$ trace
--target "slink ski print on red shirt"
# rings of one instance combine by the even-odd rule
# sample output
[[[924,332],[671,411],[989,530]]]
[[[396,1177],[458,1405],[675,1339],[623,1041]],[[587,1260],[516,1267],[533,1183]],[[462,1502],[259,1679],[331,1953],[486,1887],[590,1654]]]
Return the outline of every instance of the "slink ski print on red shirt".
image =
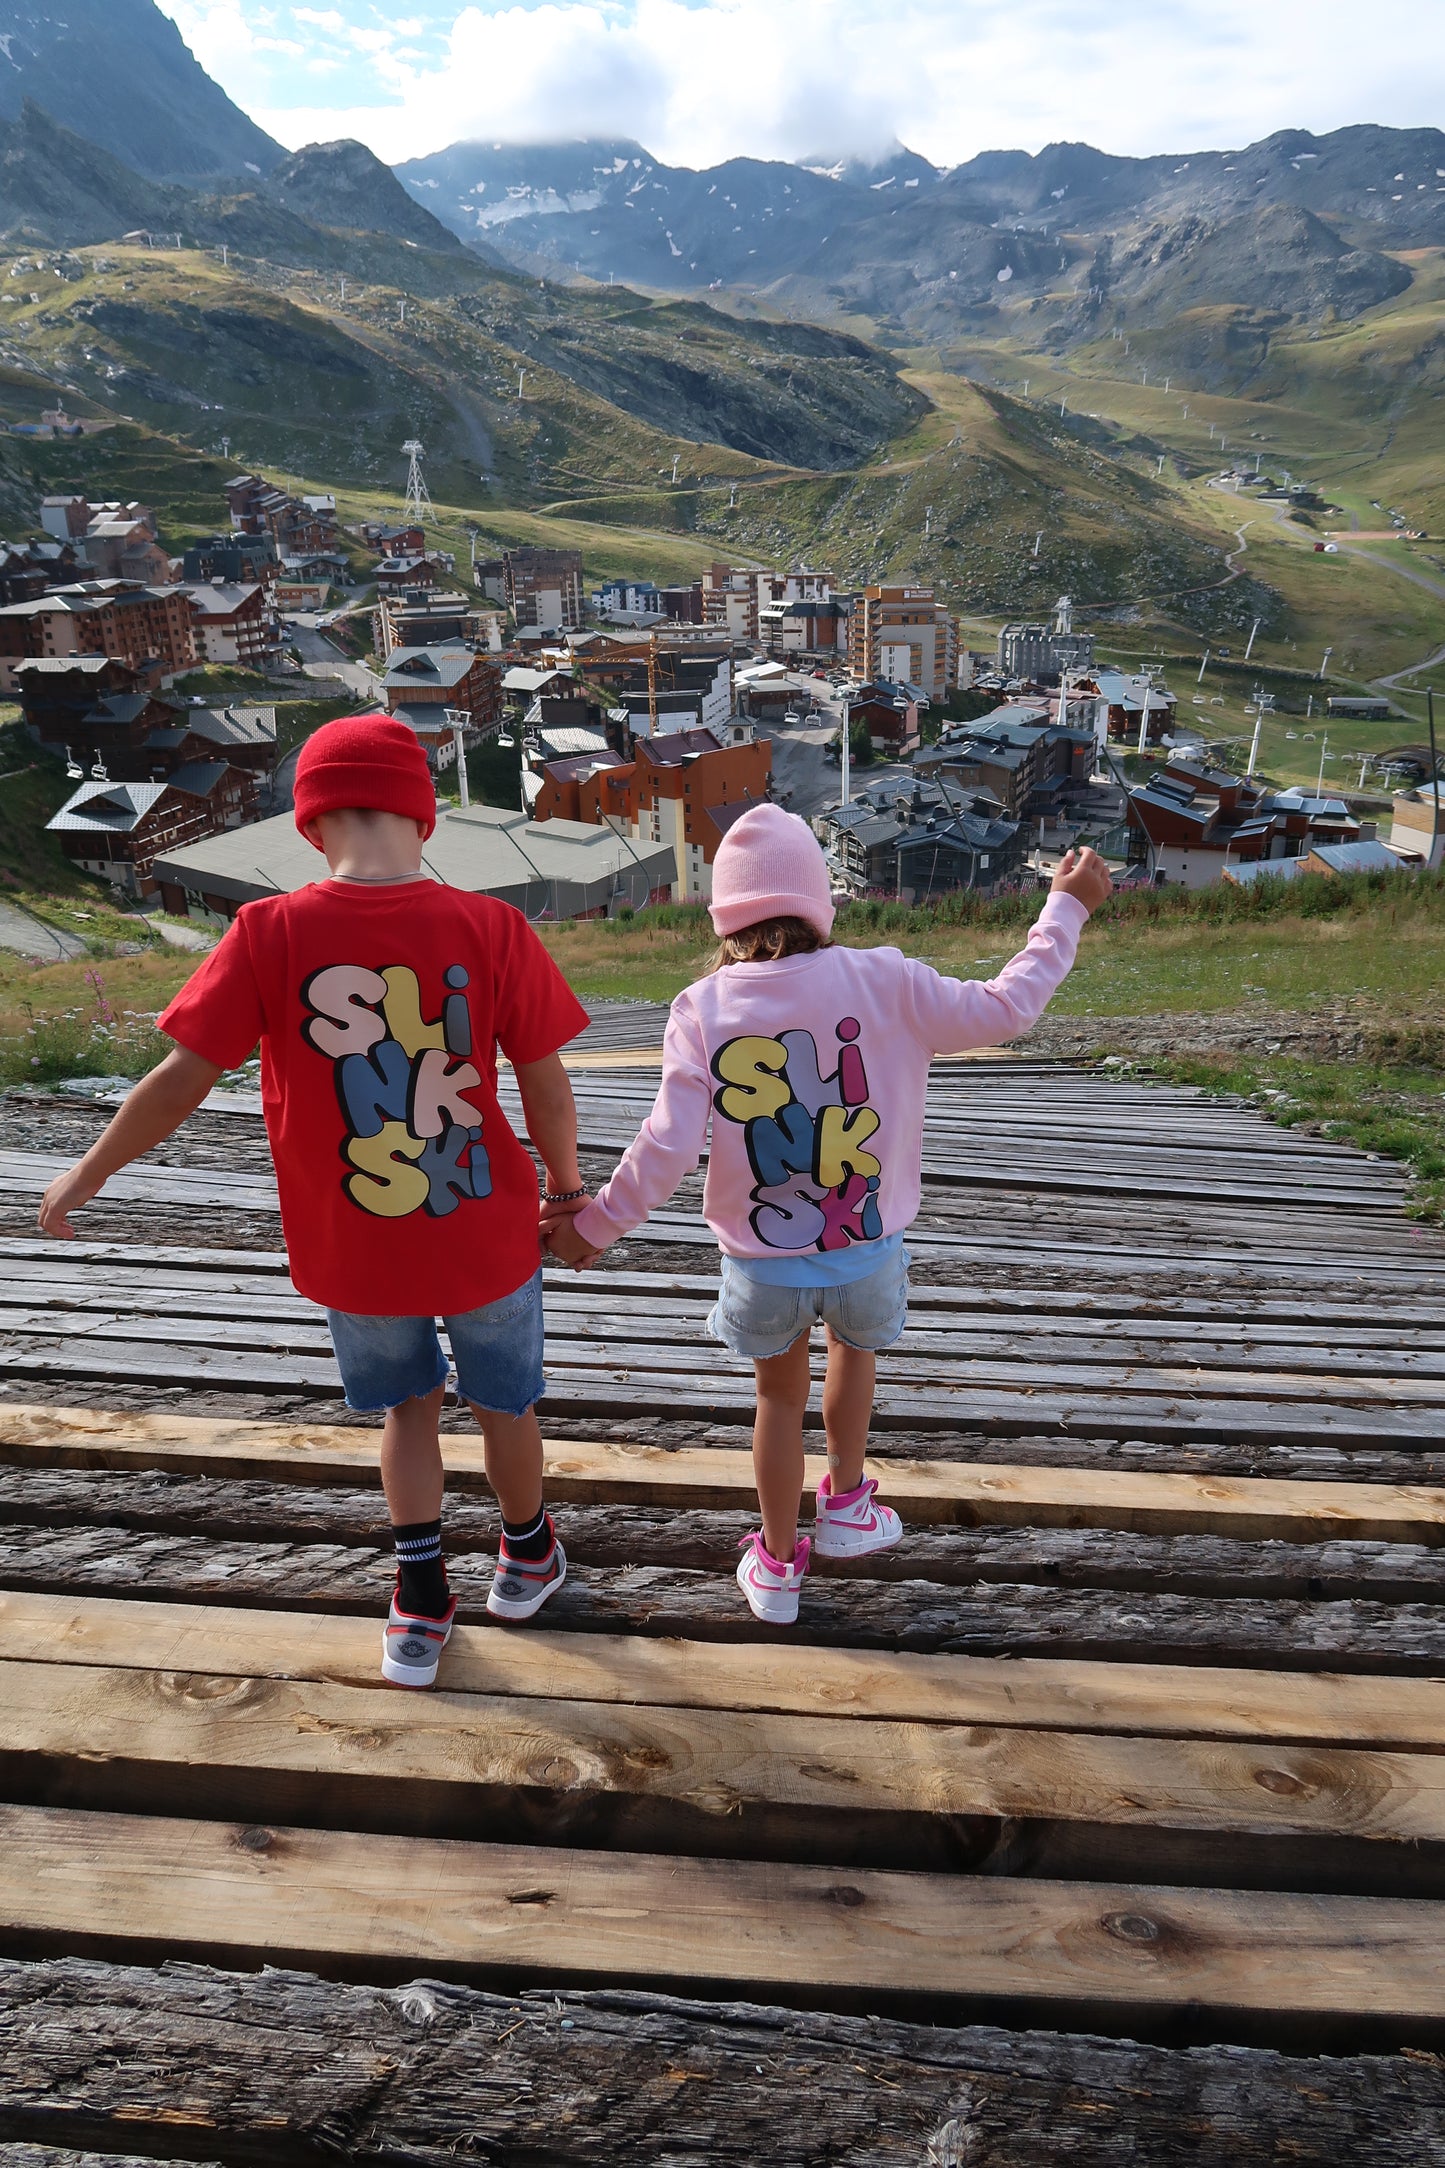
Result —
[[[482,1074],[468,1058],[473,1050],[466,968],[454,964],[442,974],[447,990],[437,1020],[423,1018],[418,975],[406,965],[373,969],[339,963],[312,973],[300,991],[309,1014],[301,1029],[306,1044],[333,1063],[336,1093],[347,1128],[341,1154],[351,1170],[342,1181],[345,1194],[362,1210],[379,1218],[400,1219],[420,1210],[436,1218],[452,1214],[462,1202],[487,1198],[492,1186],[480,1112],[463,1094],[482,1085]]]
[[[836,1068],[823,1077],[813,1033],[794,1029],[773,1038],[743,1035],[724,1044],[710,1065],[721,1087],[712,1098],[716,1114],[740,1126],[756,1185],[749,1220],[757,1240],[772,1249],[829,1251],[880,1238],[883,1230],[877,1199],[883,1167],[879,1159],[864,1146],[879,1131],[879,1116],[871,1106],[857,1019],[847,1016],[836,1025]]]

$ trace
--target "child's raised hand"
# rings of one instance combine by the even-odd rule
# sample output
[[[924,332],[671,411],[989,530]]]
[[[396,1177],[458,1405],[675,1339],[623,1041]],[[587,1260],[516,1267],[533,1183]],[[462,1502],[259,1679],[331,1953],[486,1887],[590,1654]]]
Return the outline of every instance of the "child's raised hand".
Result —
[[[602,1253],[577,1232],[573,1214],[560,1219],[544,1232],[544,1245],[549,1254],[579,1270],[590,1266]]]
[[[1067,851],[1058,866],[1051,881],[1051,892],[1070,895],[1083,904],[1086,910],[1092,913],[1113,891],[1112,879],[1102,858],[1091,848],[1085,846]]]

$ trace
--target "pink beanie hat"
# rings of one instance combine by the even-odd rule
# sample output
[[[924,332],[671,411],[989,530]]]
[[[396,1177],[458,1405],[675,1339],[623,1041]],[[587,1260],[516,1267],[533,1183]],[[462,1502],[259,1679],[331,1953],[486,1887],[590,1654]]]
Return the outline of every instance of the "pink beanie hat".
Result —
[[[824,857],[814,834],[802,819],[766,801],[750,808],[727,831],[715,857],[710,917],[720,938],[769,919],[792,917],[805,921],[826,938],[831,932],[835,916]]]

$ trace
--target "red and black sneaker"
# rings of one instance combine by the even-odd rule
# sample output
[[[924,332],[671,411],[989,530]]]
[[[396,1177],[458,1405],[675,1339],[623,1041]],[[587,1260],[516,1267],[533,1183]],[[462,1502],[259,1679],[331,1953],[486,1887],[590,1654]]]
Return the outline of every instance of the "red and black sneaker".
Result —
[[[440,1656],[451,1634],[458,1603],[454,1594],[443,1616],[431,1617],[402,1610],[394,1591],[383,1639],[382,1673],[390,1683],[409,1688],[429,1688],[435,1684]]]
[[[501,1541],[498,1561],[487,1603],[488,1613],[505,1620],[520,1620],[532,1617],[562,1584],[566,1576],[566,1557],[553,1529],[551,1547],[545,1556],[537,1561],[509,1555],[505,1534]]]

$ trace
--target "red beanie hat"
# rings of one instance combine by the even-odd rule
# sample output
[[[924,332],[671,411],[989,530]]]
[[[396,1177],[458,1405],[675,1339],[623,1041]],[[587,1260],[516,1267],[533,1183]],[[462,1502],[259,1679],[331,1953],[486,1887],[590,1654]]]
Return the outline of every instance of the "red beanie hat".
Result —
[[[428,838],[437,822],[435,792],[425,752],[412,728],[386,714],[374,713],[338,719],[319,728],[303,745],[296,764],[294,790],[296,827],[300,832],[324,813],[350,808],[373,809],[399,814],[423,823]]]

